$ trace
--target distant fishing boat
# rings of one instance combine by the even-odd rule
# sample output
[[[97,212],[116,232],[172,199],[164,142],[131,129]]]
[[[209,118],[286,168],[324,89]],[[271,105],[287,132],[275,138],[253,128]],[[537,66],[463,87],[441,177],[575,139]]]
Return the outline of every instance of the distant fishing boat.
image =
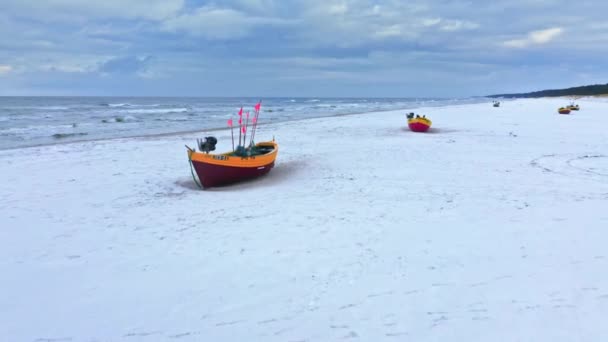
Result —
[[[561,114],[570,114],[570,111],[572,111],[568,108],[570,107],[561,107],[558,109],[558,113]]]
[[[409,127],[411,131],[418,132],[424,132],[428,131],[432,124],[431,120],[428,119],[424,116],[420,117],[419,115],[414,115],[414,113],[409,113],[407,116],[408,123],[408,127]]]
[[[568,108],[570,110],[578,111],[580,108],[578,104],[575,105],[573,104],[570,105],[565,108]]]
[[[217,142],[216,137],[205,137],[205,141],[197,139],[198,151],[186,145],[192,175],[195,182],[202,189],[219,186],[227,185],[259,177],[265,175],[274,167],[278,152],[278,145],[275,140],[257,143],[253,143],[256,131],[258,118],[261,106],[261,101],[254,107],[255,111],[251,124],[252,132],[249,138],[249,145],[246,147],[247,135],[247,128],[249,124],[249,112],[246,113],[246,119],[243,118],[243,108],[238,112],[239,118],[238,123],[239,132],[237,148],[234,148],[234,136],[232,119],[228,119],[228,125],[231,129],[232,142],[233,150],[222,154],[209,153],[215,150]],[[198,176],[198,181],[194,175]]]
[[[500,102],[496,101],[493,102],[493,107],[499,107],[500,106]]]
[[[200,181],[200,185],[203,189],[236,183],[242,181],[259,177],[268,173],[274,166],[278,151],[278,145],[275,141],[261,142],[247,148],[242,148],[235,151],[219,154],[215,154],[209,153],[209,147],[213,146],[214,151],[217,140],[213,137],[206,137],[206,139],[199,148],[202,151],[198,152],[188,147],[188,157]]]

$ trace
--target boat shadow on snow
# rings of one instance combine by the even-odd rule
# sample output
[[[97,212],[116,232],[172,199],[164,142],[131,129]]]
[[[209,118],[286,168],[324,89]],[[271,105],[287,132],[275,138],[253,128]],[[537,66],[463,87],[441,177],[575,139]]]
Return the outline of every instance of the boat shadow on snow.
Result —
[[[400,127],[400,131],[415,134],[442,134],[459,132],[463,132],[463,130],[454,129],[446,128],[438,128],[430,127],[428,131],[424,132],[415,132],[411,131],[408,127]]]
[[[278,162],[269,173],[258,178],[243,181],[233,184],[209,188],[202,190],[196,185],[191,177],[183,177],[176,181],[175,184],[188,190],[210,192],[222,192],[239,191],[276,185],[281,183],[291,178],[297,177],[298,172],[305,169],[306,165],[306,161],[302,160],[290,160],[292,161]]]

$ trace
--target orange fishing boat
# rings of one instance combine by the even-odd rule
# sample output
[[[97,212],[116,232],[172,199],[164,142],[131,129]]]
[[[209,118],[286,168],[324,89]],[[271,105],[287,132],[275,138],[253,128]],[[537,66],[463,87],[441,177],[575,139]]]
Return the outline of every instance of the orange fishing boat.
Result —
[[[246,119],[243,118],[243,107],[239,112],[238,128],[239,130],[238,143],[235,149],[235,142],[232,117],[227,122],[231,130],[232,144],[233,150],[222,154],[209,153],[215,150],[217,142],[216,137],[207,137],[203,140],[197,139],[198,151],[186,145],[192,176],[196,184],[203,189],[230,184],[259,177],[265,175],[274,167],[278,152],[278,144],[273,140],[255,144],[254,139],[257,127],[257,122],[261,107],[261,101],[253,107],[255,111],[251,124],[252,132],[248,141],[247,136],[247,129],[249,125],[249,112],[246,112]]]
[[[407,115],[408,123],[408,127],[409,127],[411,131],[418,132],[424,132],[428,131],[432,124],[432,121],[425,117],[426,116],[419,117],[421,116],[417,115],[414,117],[414,113],[411,113]]]
[[[274,166],[278,151],[278,145],[275,141],[261,142],[247,148],[241,147],[235,151],[219,154],[213,154],[208,152],[215,149],[215,145],[212,141],[218,142],[214,137],[207,137],[205,142],[199,145],[200,153],[186,146],[189,160],[198,177],[202,189],[230,184],[259,177],[268,173]]]
[[[571,111],[568,107],[561,107],[558,109],[558,113],[561,114],[570,114],[570,110]]]

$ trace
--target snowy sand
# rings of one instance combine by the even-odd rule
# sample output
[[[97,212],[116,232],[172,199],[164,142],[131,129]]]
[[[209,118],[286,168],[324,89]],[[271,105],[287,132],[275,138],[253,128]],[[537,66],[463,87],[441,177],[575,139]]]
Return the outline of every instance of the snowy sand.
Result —
[[[0,275],[0,341],[336,341],[344,339],[355,341],[604,341],[608,335],[608,248],[608,100],[580,99],[581,111],[569,115],[557,115],[557,108],[568,103],[564,98],[506,101],[497,109],[489,103],[416,110],[434,120],[432,132],[423,135],[406,130],[405,112],[386,112],[264,125],[257,135],[259,141],[274,136],[281,146],[276,167],[264,179],[202,192],[192,183],[184,143],[193,146],[197,134],[99,141],[0,151]],[[230,148],[230,131],[218,131],[218,151]]]

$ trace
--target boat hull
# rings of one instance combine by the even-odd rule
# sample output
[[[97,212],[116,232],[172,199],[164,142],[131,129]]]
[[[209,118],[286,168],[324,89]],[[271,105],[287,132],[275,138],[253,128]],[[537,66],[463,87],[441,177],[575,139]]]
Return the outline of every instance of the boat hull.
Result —
[[[228,185],[243,181],[250,180],[267,174],[274,166],[274,161],[268,164],[254,167],[240,167],[216,165],[202,162],[192,161],[193,166],[199,178],[202,187],[205,188],[215,187]]]
[[[415,119],[408,120],[408,127],[409,127],[411,131],[418,132],[424,132],[428,131],[431,126],[431,122],[430,120],[420,119],[417,118]]]
[[[207,188],[227,185],[256,178],[265,175],[274,167],[276,157],[278,153],[278,145],[274,141],[260,143],[255,146],[270,149],[268,153],[252,156],[236,156],[231,153],[219,154],[211,154],[196,152],[188,150],[189,158],[203,188]]]
[[[568,109],[561,109],[557,111],[559,112],[557,113],[562,114],[570,114],[570,110]]]

